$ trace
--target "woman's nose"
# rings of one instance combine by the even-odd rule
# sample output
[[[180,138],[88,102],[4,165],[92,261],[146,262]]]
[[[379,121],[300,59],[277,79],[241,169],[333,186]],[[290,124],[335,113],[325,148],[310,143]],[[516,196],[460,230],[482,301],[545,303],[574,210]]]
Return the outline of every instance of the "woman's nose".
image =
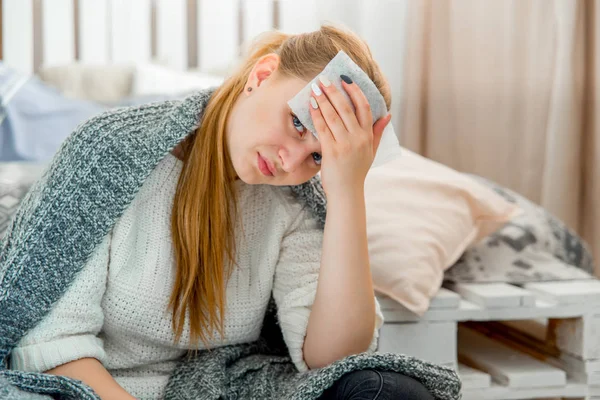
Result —
[[[288,173],[292,173],[303,163],[307,156],[307,152],[304,148],[299,146],[295,146],[294,148],[289,149],[284,153],[282,158],[283,162],[282,168]]]

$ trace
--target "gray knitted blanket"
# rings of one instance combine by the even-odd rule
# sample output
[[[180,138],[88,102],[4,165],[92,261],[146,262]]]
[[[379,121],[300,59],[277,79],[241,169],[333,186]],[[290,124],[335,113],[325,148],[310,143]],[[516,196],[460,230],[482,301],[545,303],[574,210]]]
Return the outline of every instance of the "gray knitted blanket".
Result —
[[[66,377],[40,373],[28,373],[10,369],[9,354],[23,336],[41,320],[65,291],[93,251],[133,199],[147,177],[164,156],[200,125],[204,108],[215,89],[210,88],[178,101],[167,101],[106,112],[80,125],[63,143],[48,166],[24,198],[0,244],[0,399],[100,399],[93,390],[82,382]],[[301,400],[316,399],[342,375],[351,371],[369,368],[396,371],[415,378],[424,384],[438,400],[460,399],[461,383],[455,371],[404,355],[389,353],[363,353],[347,357],[321,369],[298,372],[290,360],[277,320],[277,309],[271,300],[259,340],[255,342],[206,350],[183,358],[171,376],[166,389],[165,399],[290,399]],[[324,223],[326,208],[325,197],[319,179],[315,178],[291,189]]]

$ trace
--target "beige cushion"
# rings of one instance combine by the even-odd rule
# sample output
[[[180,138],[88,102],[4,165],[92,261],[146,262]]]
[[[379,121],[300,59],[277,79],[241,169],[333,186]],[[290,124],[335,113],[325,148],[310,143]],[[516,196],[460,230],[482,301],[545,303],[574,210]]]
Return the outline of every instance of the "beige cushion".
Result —
[[[181,71],[153,63],[137,63],[131,90],[131,96],[139,96],[163,94],[164,95],[176,95],[197,90],[201,90],[214,86],[218,86],[222,84],[225,78],[217,75],[198,71]]]
[[[109,103],[118,101],[125,97],[130,97],[135,69],[134,65],[89,65],[78,63],[74,63],[62,66],[46,67],[41,69],[38,74],[43,81],[59,89],[64,95],[75,98],[96,101],[105,103]]]
[[[181,71],[151,62],[139,62],[130,64],[88,64],[76,63],[59,66],[43,67],[39,73],[40,78],[46,83],[59,89],[64,95],[74,98],[97,101],[103,103],[113,103],[129,97],[159,95],[176,95],[222,84],[226,76],[214,73],[195,70]]]
[[[377,291],[394,299],[416,314],[421,315],[428,309],[430,300],[441,287],[444,271],[454,264],[467,248],[498,229],[521,212],[519,207],[505,200],[493,191],[464,174],[404,149],[401,156],[381,166],[370,170],[365,181],[365,192],[369,254],[374,287]]]

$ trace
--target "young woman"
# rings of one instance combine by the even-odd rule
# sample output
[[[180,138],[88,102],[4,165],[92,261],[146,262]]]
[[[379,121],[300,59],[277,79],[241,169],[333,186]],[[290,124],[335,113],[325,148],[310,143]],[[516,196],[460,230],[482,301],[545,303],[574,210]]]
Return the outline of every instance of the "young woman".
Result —
[[[11,354],[12,369],[63,375],[82,380],[104,399],[161,399],[170,373],[187,350],[250,342],[257,339],[271,292],[277,303],[280,326],[294,365],[301,371],[323,367],[346,356],[376,349],[377,332],[383,321],[373,290],[368,257],[364,195],[364,181],[389,116],[373,122],[369,106],[360,88],[344,75],[344,87],[356,107],[356,112],[325,76],[314,89],[311,112],[319,140],[303,127],[286,104],[342,49],[370,76],[390,107],[390,89],[366,44],[353,33],[326,24],[318,31],[296,35],[270,32],[257,39],[240,68],[213,92],[197,131],[184,140],[156,166],[132,201],[64,295],[43,321],[25,335]],[[324,393],[321,399],[433,399],[418,381],[394,372],[363,370],[345,375]],[[328,210],[324,228],[289,192],[289,187],[308,181],[320,172]]]

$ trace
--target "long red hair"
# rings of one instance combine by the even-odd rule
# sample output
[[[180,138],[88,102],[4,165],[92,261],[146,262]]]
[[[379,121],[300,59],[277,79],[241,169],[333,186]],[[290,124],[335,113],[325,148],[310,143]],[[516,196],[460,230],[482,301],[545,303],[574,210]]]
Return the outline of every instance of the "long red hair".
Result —
[[[295,77],[308,81],[314,78],[340,50],[344,51],[361,67],[380,90],[389,110],[391,103],[391,96],[388,84],[371,54],[369,47],[359,36],[347,29],[331,24],[324,24],[316,31],[299,34],[287,34],[276,30],[262,33],[249,46],[244,59],[229,77],[213,94],[205,110],[201,125],[196,131],[182,142],[183,158],[183,168],[178,180],[171,216],[171,228],[177,272],[168,310],[173,311],[172,323],[177,343],[183,332],[186,315],[189,321],[191,343],[198,343],[199,338],[207,349],[215,331],[224,341],[225,292],[227,280],[231,274],[235,258],[235,235],[234,228],[237,217],[237,201],[234,186],[235,173],[226,144],[226,122],[237,98],[243,91],[250,72],[257,61],[266,54],[275,53],[280,57],[279,72],[281,77]]]

